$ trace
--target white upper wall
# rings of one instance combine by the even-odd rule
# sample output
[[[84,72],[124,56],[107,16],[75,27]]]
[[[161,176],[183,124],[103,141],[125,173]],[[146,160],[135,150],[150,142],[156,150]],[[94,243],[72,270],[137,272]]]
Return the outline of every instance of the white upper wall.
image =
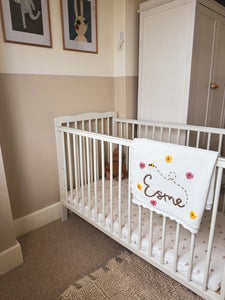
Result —
[[[8,43],[3,42],[2,27],[0,29],[0,73],[42,74],[65,75],[92,76],[114,76],[114,55],[113,26],[114,22],[113,17],[113,0],[97,0],[98,43],[99,54],[85,53],[74,51],[63,50],[60,2],[59,0],[49,0],[52,37],[53,48],[47,49],[49,48]]]
[[[138,17],[138,4],[144,0],[97,0],[98,46],[98,54],[84,53],[75,51],[63,50],[62,33],[60,4],[60,0],[49,0],[50,10],[50,16],[53,48],[49,48],[9,43],[3,42],[2,28],[0,25],[0,73],[36,74],[63,75],[94,76],[110,76],[137,76],[138,72],[138,32],[139,28]],[[125,39],[124,43],[119,50],[118,45],[120,38],[120,32],[124,32]]]
[[[140,3],[146,0],[114,0],[114,56],[115,60],[114,69],[116,77],[125,76],[138,76],[138,52],[139,42],[138,38],[139,28],[139,15],[138,11]],[[124,32],[124,42],[120,48],[118,48],[120,37],[120,32]]]
[[[116,77],[119,76],[125,76],[126,74],[125,70],[126,52],[126,39],[127,41],[126,34],[126,24],[125,20],[126,10],[126,0],[114,0],[114,60],[114,74]],[[123,32],[124,34],[124,43],[122,44],[120,48],[118,47],[120,39],[120,33]],[[134,1],[136,0],[132,0],[130,1]]]
[[[139,7],[139,3],[144,2],[144,0],[137,0],[129,1],[131,0],[126,0],[126,62],[125,71],[127,76],[137,76],[138,74],[138,58],[139,38],[138,40],[139,32],[139,15],[138,11]]]

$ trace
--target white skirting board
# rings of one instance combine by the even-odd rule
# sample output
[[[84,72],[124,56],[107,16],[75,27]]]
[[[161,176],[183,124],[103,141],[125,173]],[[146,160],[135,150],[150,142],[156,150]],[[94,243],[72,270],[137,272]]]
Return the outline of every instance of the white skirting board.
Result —
[[[14,225],[17,237],[22,235],[39,228],[52,222],[61,218],[61,203],[59,202],[57,203],[52,205],[20,218],[14,220]]]
[[[21,245],[17,242],[16,245],[15,245],[0,253],[0,275],[2,275],[20,265],[23,263],[23,258],[21,249]]]

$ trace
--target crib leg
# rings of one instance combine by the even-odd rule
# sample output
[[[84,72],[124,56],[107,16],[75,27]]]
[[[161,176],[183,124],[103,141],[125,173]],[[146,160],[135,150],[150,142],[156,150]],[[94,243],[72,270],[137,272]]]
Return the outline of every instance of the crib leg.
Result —
[[[68,209],[64,206],[62,204],[61,209],[61,218],[62,222],[67,220],[68,218]]]

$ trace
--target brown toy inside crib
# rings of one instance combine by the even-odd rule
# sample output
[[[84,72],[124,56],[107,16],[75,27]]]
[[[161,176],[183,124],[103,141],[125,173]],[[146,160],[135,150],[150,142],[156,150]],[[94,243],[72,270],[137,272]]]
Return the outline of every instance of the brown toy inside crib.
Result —
[[[113,152],[113,178],[116,178],[114,179],[119,180],[119,150],[117,149],[116,148]],[[125,155],[126,154],[122,153],[122,158],[121,175],[121,179],[127,179],[128,177],[128,172],[124,163],[123,164],[124,157],[125,159]],[[110,163],[108,163],[105,167],[105,174],[107,179],[110,180]]]

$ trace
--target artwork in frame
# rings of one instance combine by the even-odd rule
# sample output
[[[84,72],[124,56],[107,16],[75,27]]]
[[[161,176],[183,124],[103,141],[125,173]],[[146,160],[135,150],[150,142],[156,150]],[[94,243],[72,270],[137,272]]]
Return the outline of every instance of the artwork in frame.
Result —
[[[98,52],[97,45],[97,0],[61,0],[62,23],[63,31],[63,41],[64,49],[67,50],[81,51],[85,52],[96,53]]]
[[[52,47],[49,10],[49,4],[48,0],[0,0],[0,8],[3,31],[4,40],[8,42],[26,44],[47,47]]]

